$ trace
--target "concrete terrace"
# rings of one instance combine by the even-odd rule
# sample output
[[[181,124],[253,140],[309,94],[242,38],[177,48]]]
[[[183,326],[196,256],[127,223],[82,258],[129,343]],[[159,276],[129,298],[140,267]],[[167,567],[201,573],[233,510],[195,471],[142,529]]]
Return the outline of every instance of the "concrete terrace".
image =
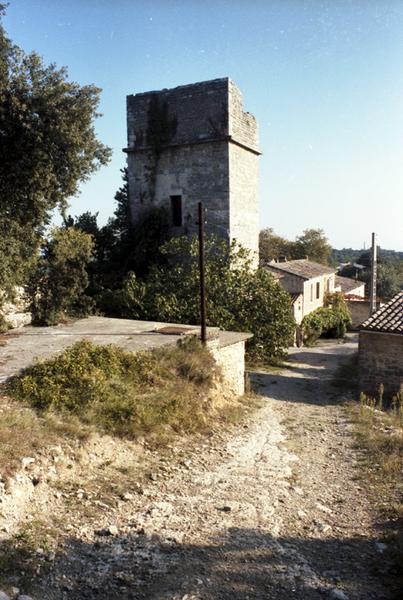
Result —
[[[124,349],[130,351],[150,350],[157,347],[174,344],[185,335],[199,335],[199,327],[189,325],[97,317],[89,317],[70,323],[47,327],[36,327],[30,326],[8,332],[0,337],[0,382],[38,361],[46,359],[83,339],[88,340],[98,345],[115,344]],[[247,339],[252,336],[246,333],[232,332],[220,332],[218,328],[207,328],[208,342],[218,347],[225,347]]]

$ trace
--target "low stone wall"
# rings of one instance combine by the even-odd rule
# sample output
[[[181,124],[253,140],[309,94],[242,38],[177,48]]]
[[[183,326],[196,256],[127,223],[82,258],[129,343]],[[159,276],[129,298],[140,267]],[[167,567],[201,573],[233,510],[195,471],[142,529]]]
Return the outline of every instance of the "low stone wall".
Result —
[[[1,302],[0,303],[0,315],[5,318],[8,325],[12,328],[18,328],[30,324],[32,319],[31,313],[28,310],[28,304],[24,294],[24,289],[18,286],[15,290],[15,297],[13,302]],[[0,294],[0,301],[1,301],[1,292]]]
[[[401,385],[403,385],[403,334],[390,334],[377,332],[361,331],[359,337],[359,382],[361,391],[373,397],[378,395],[380,384],[383,384],[385,392],[385,398],[390,398],[399,391]]]
[[[245,341],[240,341],[230,345],[210,348],[217,363],[221,367],[222,375],[222,380],[221,385],[225,394],[229,394],[235,396],[242,396],[245,392]]]
[[[370,302],[365,300],[366,301],[348,301],[347,299],[346,303],[350,312],[352,319],[352,328],[357,329],[365,320],[369,318],[370,314]]]

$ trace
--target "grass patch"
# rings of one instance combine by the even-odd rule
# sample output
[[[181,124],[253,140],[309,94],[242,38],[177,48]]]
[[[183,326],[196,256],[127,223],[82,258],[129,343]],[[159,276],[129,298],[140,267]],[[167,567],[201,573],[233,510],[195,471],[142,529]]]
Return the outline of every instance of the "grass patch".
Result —
[[[369,398],[361,394],[360,403],[350,404],[349,408],[355,428],[357,446],[363,453],[361,462],[365,475],[366,484],[375,506],[381,515],[390,534],[389,535],[398,566],[403,574],[403,389],[394,398],[391,405],[385,410],[383,405],[382,390],[378,399]]]
[[[396,556],[396,561],[403,574],[403,389],[385,406],[383,399],[383,389],[381,385],[378,399],[368,397],[364,394],[360,394],[359,402],[355,400],[345,404],[353,422],[357,448],[361,450],[361,473],[359,479],[365,486],[378,513],[384,522],[385,529],[389,531],[390,540]],[[341,363],[335,374],[332,384],[342,392],[350,393],[354,398],[358,398],[358,352]]]
[[[64,438],[69,439],[84,440],[90,432],[73,415],[62,420],[59,415],[50,412],[41,416],[28,407],[21,406],[5,397],[0,397],[0,473],[5,481],[21,467],[21,457],[31,456],[47,446],[58,443]]]
[[[202,428],[207,422],[210,405],[208,399],[215,377],[219,375],[215,361],[210,353],[193,335],[177,346],[170,346],[144,352],[130,353],[116,346],[96,346],[86,340],[80,341],[52,359],[37,364],[27,369],[20,375],[8,380],[4,387],[5,391],[10,397],[31,407],[41,415],[55,414],[73,416],[86,426],[94,427],[102,432],[134,439],[140,435],[153,435],[160,441],[170,437],[172,433],[191,432]]]

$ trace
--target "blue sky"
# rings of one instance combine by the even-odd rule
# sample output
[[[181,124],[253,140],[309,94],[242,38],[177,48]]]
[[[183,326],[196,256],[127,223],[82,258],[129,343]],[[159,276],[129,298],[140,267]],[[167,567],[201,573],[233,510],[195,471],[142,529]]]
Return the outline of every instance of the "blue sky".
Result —
[[[67,0],[11,0],[3,23],[13,41],[28,51],[35,50],[48,62],[68,66],[70,78],[82,84],[93,83],[102,88],[101,111],[104,116],[95,123],[100,140],[113,148],[113,160],[83,186],[79,197],[71,200],[71,212],[76,215],[85,210],[98,211],[101,224],[114,212],[113,196],[121,181],[120,169],[125,163],[126,130],[125,97],[129,94],[227,76],[231,77],[243,92],[245,109],[255,115],[259,122],[262,156],[260,174],[260,214],[262,227],[273,227],[277,233],[292,238],[308,227],[322,227],[335,247],[369,244],[371,231],[377,231],[381,247],[403,250],[403,0]]]

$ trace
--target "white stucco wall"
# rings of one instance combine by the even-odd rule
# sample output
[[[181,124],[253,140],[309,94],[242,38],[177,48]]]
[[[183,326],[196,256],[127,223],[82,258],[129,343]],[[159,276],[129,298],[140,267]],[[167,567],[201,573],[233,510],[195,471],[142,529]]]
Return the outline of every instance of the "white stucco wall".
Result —
[[[303,303],[303,317],[318,308],[323,306],[324,298],[326,292],[333,293],[335,288],[335,277],[334,273],[329,275],[323,275],[304,282],[303,292],[304,296]],[[319,284],[319,294],[317,294],[317,284]]]

